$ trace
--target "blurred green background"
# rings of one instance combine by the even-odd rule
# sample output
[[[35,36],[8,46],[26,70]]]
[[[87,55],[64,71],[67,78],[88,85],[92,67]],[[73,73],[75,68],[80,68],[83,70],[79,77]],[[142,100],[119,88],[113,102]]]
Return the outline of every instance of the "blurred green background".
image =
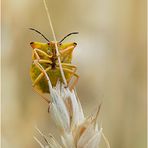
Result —
[[[94,111],[100,102],[102,102],[102,106],[99,120],[103,127],[104,132],[110,142],[111,148],[146,148],[146,0],[80,0],[47,0],[48,5],[58,41],[65,35],[73,31],[79,31],[80,35],[73,35],[64,41],[73,41],[79,43],[74,52],[73,62],[78,66],[78,72],[80,75],[80,79],[76,88],[86,115]],[[2,0],[2,148],[12,148],[39,148],[38,144],[34,141],[33,136],[37,134],[33,126],[37,125],[46,135],[50,132],[57,136],[56,127],[51,120],[50,114],[47,111],[47,105],[38,95],[33,92],[29,75],[29,71],[31,62],[31,54],[32,50],[29,44],[32,41],[46,42],[43,37],[27,29],[30,27],[38,29],[52,40],[53,39],[44,8],[42,0]],[[102,141],[101,148],[106,147]]]

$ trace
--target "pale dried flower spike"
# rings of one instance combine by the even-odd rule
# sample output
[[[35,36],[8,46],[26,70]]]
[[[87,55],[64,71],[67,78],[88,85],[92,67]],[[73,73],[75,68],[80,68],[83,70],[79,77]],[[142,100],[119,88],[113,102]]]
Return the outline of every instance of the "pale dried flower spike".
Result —
[[[49,143],[48,146],[50,147],[54,147],[55,145],[61,145],[58,147],[67,148],[89,148],[91,144],[91,148],[98,148],[99,146],[100,141],[102,133],[102,128],[98,129],[98,125],[96,121],[98,116],[98,114],[100,107],[98,109],[95,114],[90,115],[89,117],[85,118],[83,112],[81,105],[78,101],[78,99],[75,95],[74,91],[70,92],[69,88],[65,88],[63,84],[57,83],[56,87],[52,89],[51,98],[52,98],[51,105],[50,114],[51,112],[52,117],[60,132],[61,140],[62,144],[59,144],[56,139],[52,137],[54,136],[46,136],[46,137],[40,132],[41,135],[47,140],[46,144]],[[55,143],[51,143],[51,141],[54,141]]]

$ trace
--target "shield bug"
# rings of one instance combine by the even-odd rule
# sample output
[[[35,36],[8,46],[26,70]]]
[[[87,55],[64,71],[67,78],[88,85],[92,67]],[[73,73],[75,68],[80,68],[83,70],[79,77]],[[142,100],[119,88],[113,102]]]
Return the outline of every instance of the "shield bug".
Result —
[[[71,90],[72,89],[73,89],[77,82],[79,78],[79,76],[80,75],[76,74],[77,67],[71,63],[72,61],[72,55],[73,51],[77,44],[75,42],[67,43],[63,43],[64,40],[69,36],[73,34],[78,34],[78,32],[74,32],[70,33],[63,38],[63,39],[56,43],[53,41],[48,40],[42,33],[35,29],[31,28],[30,29],[38,33],[44,37],[47,41],[47,43],[35,42],[31,42],[30,44],[33,50],[32,51],[32,63],[30,73],[31,78],[32,82],[32,86],[36,89],[43,93],[49,93],[49,87],[44,73],[40,67],[40,65],[42,66],[50,79],[52,86],[55,86],[58,80],[63,83],[63,79],[62,79],[58,61],[58,56],[57,56],[55,44],[57,44],[60,55],[61,63],[63,70],[67,83]],[[76,77],[75,78],[71,85],[70,84],[72,77]]]

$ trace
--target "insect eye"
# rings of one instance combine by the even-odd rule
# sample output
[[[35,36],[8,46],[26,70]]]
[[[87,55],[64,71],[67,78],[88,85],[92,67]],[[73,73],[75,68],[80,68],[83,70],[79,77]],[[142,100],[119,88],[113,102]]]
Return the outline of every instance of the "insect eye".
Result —
[[[50,42],[48,42],[48,45],[50,45]]]
[[[76,45],[78,44],[74,42],[75,43],[73,43],[75,47]]]

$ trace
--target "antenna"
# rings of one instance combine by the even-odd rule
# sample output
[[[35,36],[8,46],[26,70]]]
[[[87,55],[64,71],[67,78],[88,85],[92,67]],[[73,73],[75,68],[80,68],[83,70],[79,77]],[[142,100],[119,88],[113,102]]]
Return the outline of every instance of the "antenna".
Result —
[[[68,34],[59,42],[61,43],[69,36],[73,34],[78,34],[80,32],[73,32]]]
[[[46,38],[42,33],[37,30],[33,28],[29,28],[29,29],[34,31],[41,35],[41,36],[49,42],[50,42],[49,39]]]

